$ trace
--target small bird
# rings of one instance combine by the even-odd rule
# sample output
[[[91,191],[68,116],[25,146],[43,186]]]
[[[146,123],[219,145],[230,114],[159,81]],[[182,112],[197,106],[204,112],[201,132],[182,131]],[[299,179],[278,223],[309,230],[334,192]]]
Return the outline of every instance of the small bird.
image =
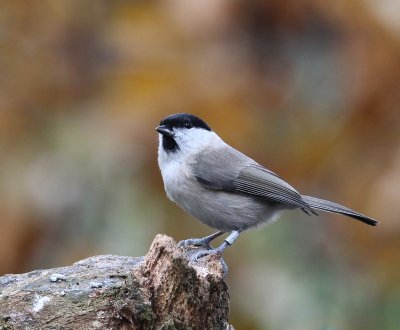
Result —
[[[300,209],[309,215],[313,214],[317,215],[316,210],[341,214],[363,222],[369,225],[376,226],[378,221],[336,203],[314,197],[302,195],[290,185],[276,174],[227,144],[201,119],[191,114],[180,113],[171,115],[161,120],[160,125],[156,129],[159,134],[158,163],[160,168],[166,193],[169,199],[177,204],[188,213],[210,227],[215,228],[218,232],[203,238],[188,239],[178,243],[182,246],[203,246],[205,250],[198,252],[195,259],[211,254],[221,254],[227,246],[231,246],[241,233],[249,229],[274,222],[283,210]],[[210,242],[219,236],[230,232],[221,245],[215,249],[211,248]]]

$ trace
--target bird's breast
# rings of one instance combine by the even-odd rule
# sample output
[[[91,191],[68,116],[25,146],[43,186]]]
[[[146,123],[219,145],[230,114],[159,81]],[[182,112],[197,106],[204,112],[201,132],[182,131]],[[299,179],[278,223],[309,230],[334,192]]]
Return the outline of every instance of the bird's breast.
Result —
[[[187,189],[188,174],[189,176],[188,170],[185,165],[180,162],[169,162],[168,164],[164,164],[161,168],[161,172],[163,179],[165,191],[166,191],[168,198],[175,202],[179,201],[179,200]]]

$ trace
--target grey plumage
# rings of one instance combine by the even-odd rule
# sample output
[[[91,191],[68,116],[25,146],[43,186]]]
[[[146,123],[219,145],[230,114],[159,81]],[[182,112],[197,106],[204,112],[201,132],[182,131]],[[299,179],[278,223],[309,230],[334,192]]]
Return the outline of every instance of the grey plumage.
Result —
[[[157,130],[160,134],[159,152],[158,160],[164,183],[165,190],[169,198],[190,214],[207,225],[223,232],[233,231],[222,245],[213,252],[222,252],[225,247],[232,244],[242,231],[265,224],[273,222],[281,211],[299,208],[308,214],[316,214],[315,209],[345,215],[371,225],[376,225],[377,221],[339,204],[313,197],[303,196],[289,184],[274,173],[224,142],[207,124],[197,117],[186,114],[178,114],[164,118]],[[206,245],[221,233],[217,233],[201,240],[190,240],[185,242],[201,241]]]
[[[365,223],[373,226],[377,226],[377,221],[373,219],[355,211],[351,209],[336,203],[318,198],[302,195],[302,199],[311,207],[315,209],[322,210],[328,212],[340,214],[348,216]]]
[[[299,207],[308,211],[315,212],[302,199],[299,193],[291,186],[274,173],[268,170],[250,158],[228,145],[225,144],[221,147],[206,150],[196,156],[193,166],[193,174],[202,184],[209,188],[223,190],[235,193],[243,193],[275,202],[280,202],[286,204],[287,208],[294,208]]]
[[[345,215],[361,221],[371,225],[376,225],[376,221],[368,217],[339,204],[309,196],[302,196],[290,185],[273,172],[265,168],[251,159],[225,143],[222,147],[206,150],[196,155],[193,165],[193,173],[199,182],[207,188],[216,190],[220,190],[233,193],[240,193],[254,196],[273,203],[283,203],[282,208],[290,209],[299,208],[309,215],[309,212],[317,215],[314,209]]]

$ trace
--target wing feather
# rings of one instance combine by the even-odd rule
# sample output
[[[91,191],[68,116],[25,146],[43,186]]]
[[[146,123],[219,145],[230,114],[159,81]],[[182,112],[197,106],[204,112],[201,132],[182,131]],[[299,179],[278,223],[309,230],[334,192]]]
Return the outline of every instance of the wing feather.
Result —
[[[280,178],[274,173],[268,170],[256,163],[252,163],[241,170],[238,177],[235,181],[236,190],[240,192],[245,193],[279,202],[292,206],[301,208],[314,213],[314,212],[306,202],[302,198],[300,194],[291,186],[286,182]]]
[[[229,146],[225,146],[224,148],[212,149],[197,155],[193,164],[194,174],[199,183],[210,189],[222,190],[228,192],[245,194],[264,199],[273,202],[282,203],[288,206],[288,208],[300,208],[307,213],[310,212],[315,213],[308,204],[304,201],[299,193],[290,185],[274,173],[268,170],[250,158]]]

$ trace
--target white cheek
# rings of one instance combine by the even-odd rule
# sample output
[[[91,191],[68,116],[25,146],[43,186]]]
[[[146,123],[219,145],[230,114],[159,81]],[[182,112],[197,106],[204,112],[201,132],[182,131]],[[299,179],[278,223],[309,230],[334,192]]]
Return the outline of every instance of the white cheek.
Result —
[[[175,135],[174,138],[180,149],[171,152],[165,151],[162,145],[162,136],[159,137],[158,159],[159,165],[165,182],[166,172],[182,170],[181,166],[184,165],[188,162],[190,163],[190,159],[199,152],[205,148],[213,147],[221,143],[222,141],[214,132],[210,132],[202,129],[191,129],[186,131],[176,130],[174,131]],[[187,171],[186,166],[184,166],[186,173]]]
[[[213,132],[208,131],[203,129],[191,129],[185,134],[180,137],[180,144],[187,152],[191,154],[195,154],[200,151],[211,146],[217,145],[221,139]]]

